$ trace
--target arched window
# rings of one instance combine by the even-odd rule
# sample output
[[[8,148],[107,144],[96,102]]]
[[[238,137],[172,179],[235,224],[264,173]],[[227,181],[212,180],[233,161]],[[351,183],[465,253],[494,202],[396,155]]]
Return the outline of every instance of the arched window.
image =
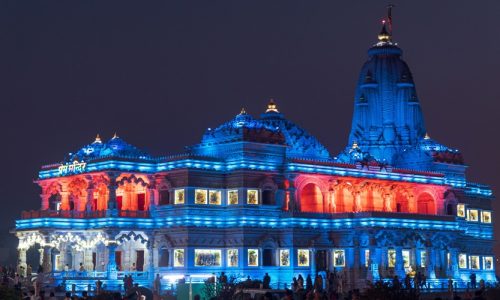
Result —
[[[58,194],[54,194],[49,197],[49,209],[52,210],[60,210],[61,200],[61,196]]]
[[[301,191],[300,195],[301,211],[308,212],[320,212],[320,213],[324,212],[323,207],[323,196],[321,191],[319,187],[313,183],[309,183],[304,186]]]
[[[158,267],[168,267],[169,265],[169,252],[167,248],[163,247],[159,249],[159,256]]]
[[[275,203],[274,191],[269,189],[267,190],[263,190],[262,193],[262,204],[265,205],[274,205]]]
[[[160,190],[159,193],[159,205],[169,205],[170,203],[170,194],[168,190]]]
[[[417,202],[417,210],[419,214],[436,214],[436,209],[434,199],[431,195],[427,193],[423,193],[418,197]]]
[[[452,203],[448,203],[446,206],[446,214],[449,215],[454,215],[456,214],[455,205]]]

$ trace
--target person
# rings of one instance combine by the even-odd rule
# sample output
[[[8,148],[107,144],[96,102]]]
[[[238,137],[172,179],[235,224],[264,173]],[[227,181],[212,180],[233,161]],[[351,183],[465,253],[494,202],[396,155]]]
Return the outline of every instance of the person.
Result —
[[[220,283],[222,284],[226,284],[227,282],[227,275],[225,275],[225,272],[221,272],[220,279]]]
[[[408,290],[412,289],[411,288],[411,278],[409,274],[406,274],[405,279],[405,288]]]
[[[293,276],[292,283],[291,287],[293,292],[297,292],[298,288],[298,282],[295,276],[294,278]]]
[[[71,293],[70,292],[66,292],[64,300],[71,300]]]
[[[85,268],[82,262],[81,264],[80,262],[79,267],[79,271],[81,272],[85,271]]]
[[[304,280],[301,274],[299,274],[298,277],[297,281],[298,283],[298,289],[300,290],[304,288]]]
[[[421,284],[423,288],[427,288],[427,278],[425,274],[422,274],[421,280]]]
[[[32,268],[30,264],[28,264],[27,267],[27,276],[29,279],[32,275]]]
[[[449,293],[453,293],[453,279],[450,277],[448,280],[448,291]]]
[[[265,275],[263,279],[263,288],[266,289],[270,289],[270,284],[271,278],[268,273],[265,273]]]
[[[392,284],[395,289],[398,290],[400,289],[400,284],[399,279],[397,275],[396,274],[393,278]]]
[[[306,278],[306,291],[308,291],[312,290],[313,286],[312,283],[312,279],[310,274],[308,274],[308,276]]]
[[[82,297],[81,300],[86,300],[90,299],[88,296],[88,295],[87,291],[83,291],[82,293]]]
[[[54,292],[52,292],[54,291],[50,292],[49,296],[49,300],[57,300],[57,299]]]
[[[98,296],[101,292],[102,287],[102,283],[99,278],[96,282],[96,293]]]
[[[422,275],[420,271],[419,270],[414,278],[414,283],[415,289],[420,289],[420,285],[422,277]]]
[[[474,273],[472,273],[469,278],[470,278],[471,286],[472,289],[476,289],[476,274]]]
[[[40,264],[37,270],[37,274],[39,274],[43,273],[43,266],[41,265]]]
[[[130,269],[130,271],[135,272],[136,270],[136,265],[137,264],[133,263]]]
[[[156,295],[160,295],[161,293],[161,279],[159,274],[157,274],[153,283],[153,291]]]

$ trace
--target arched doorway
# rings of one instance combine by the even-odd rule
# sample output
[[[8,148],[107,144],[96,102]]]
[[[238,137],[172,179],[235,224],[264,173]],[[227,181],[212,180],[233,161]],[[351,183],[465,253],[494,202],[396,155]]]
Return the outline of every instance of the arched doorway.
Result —
[[[300,195],[301,211],[308,212],[320,212],[320,213],[324,212],[323,197],[322,193],[320,189],[316,184],[312,183],[307,183],[302,189]]]
[[[419,214],[436,214],[436,210],[434,198],[431,195],[427,193],[423,193],[418,197],[417,202],[417,210]]]

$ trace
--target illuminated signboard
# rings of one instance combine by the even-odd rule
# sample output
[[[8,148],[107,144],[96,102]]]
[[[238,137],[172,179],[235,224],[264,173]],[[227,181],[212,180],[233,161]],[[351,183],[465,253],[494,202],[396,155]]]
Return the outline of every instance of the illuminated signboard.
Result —
[[[59,169],[59,175],[61,176],[71,174],[75,174],[82,173],[85,171],[86,167],[87,164],[83,161],[79,162],[80,161],[76,160],[71,163],[67,163],[63,165],[59,166],[58,171]]]

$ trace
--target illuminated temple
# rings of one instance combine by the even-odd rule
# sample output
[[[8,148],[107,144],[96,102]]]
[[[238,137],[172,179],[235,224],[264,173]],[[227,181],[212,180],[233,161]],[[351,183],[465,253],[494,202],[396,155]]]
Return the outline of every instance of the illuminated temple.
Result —
[[[93,284],[98,278],[109,288],[119,286],[125,274],[132,274],[136,282],[150,286],[154,277],[159,273],[164,283],[174,283],[183,278],[201,281],[215,273],[262,279],[265,273],[270,273],[273,287],[289,286],[293,276],[332,272],[343,273],[350,287],[362,287],[369,281],[424,273],[433,287],[440,287],[452,277],[459,287],[465,287],[471,273],[488,282],[494,282],[492,192],[489,187],[468,181],[463,156],[458,150],[442,145],[428,136],[410,68],[401,58],[402,51],[392,39],[392,29],[384,26],[377,42],[368,51],[368,60],[362,67],[355,93],[352,127],[346,149],[334,156],[311,134],[284,116],[272,100],[260,116],[254,117],[243,110],[233,118],[219,126],[206,130],[199,143],[186,148],[185,153],[161,157],[153,156],[116,136],[106,141],[99,138],[73,153],[69,153],[62,162],[43,166],[36,181],[41,189],[39,210],[23,212],[16,224],[15,234],[18,238],[19,268],[23,273],[29,263],[35,271],[39,265],[55,279],[54,284]]]

